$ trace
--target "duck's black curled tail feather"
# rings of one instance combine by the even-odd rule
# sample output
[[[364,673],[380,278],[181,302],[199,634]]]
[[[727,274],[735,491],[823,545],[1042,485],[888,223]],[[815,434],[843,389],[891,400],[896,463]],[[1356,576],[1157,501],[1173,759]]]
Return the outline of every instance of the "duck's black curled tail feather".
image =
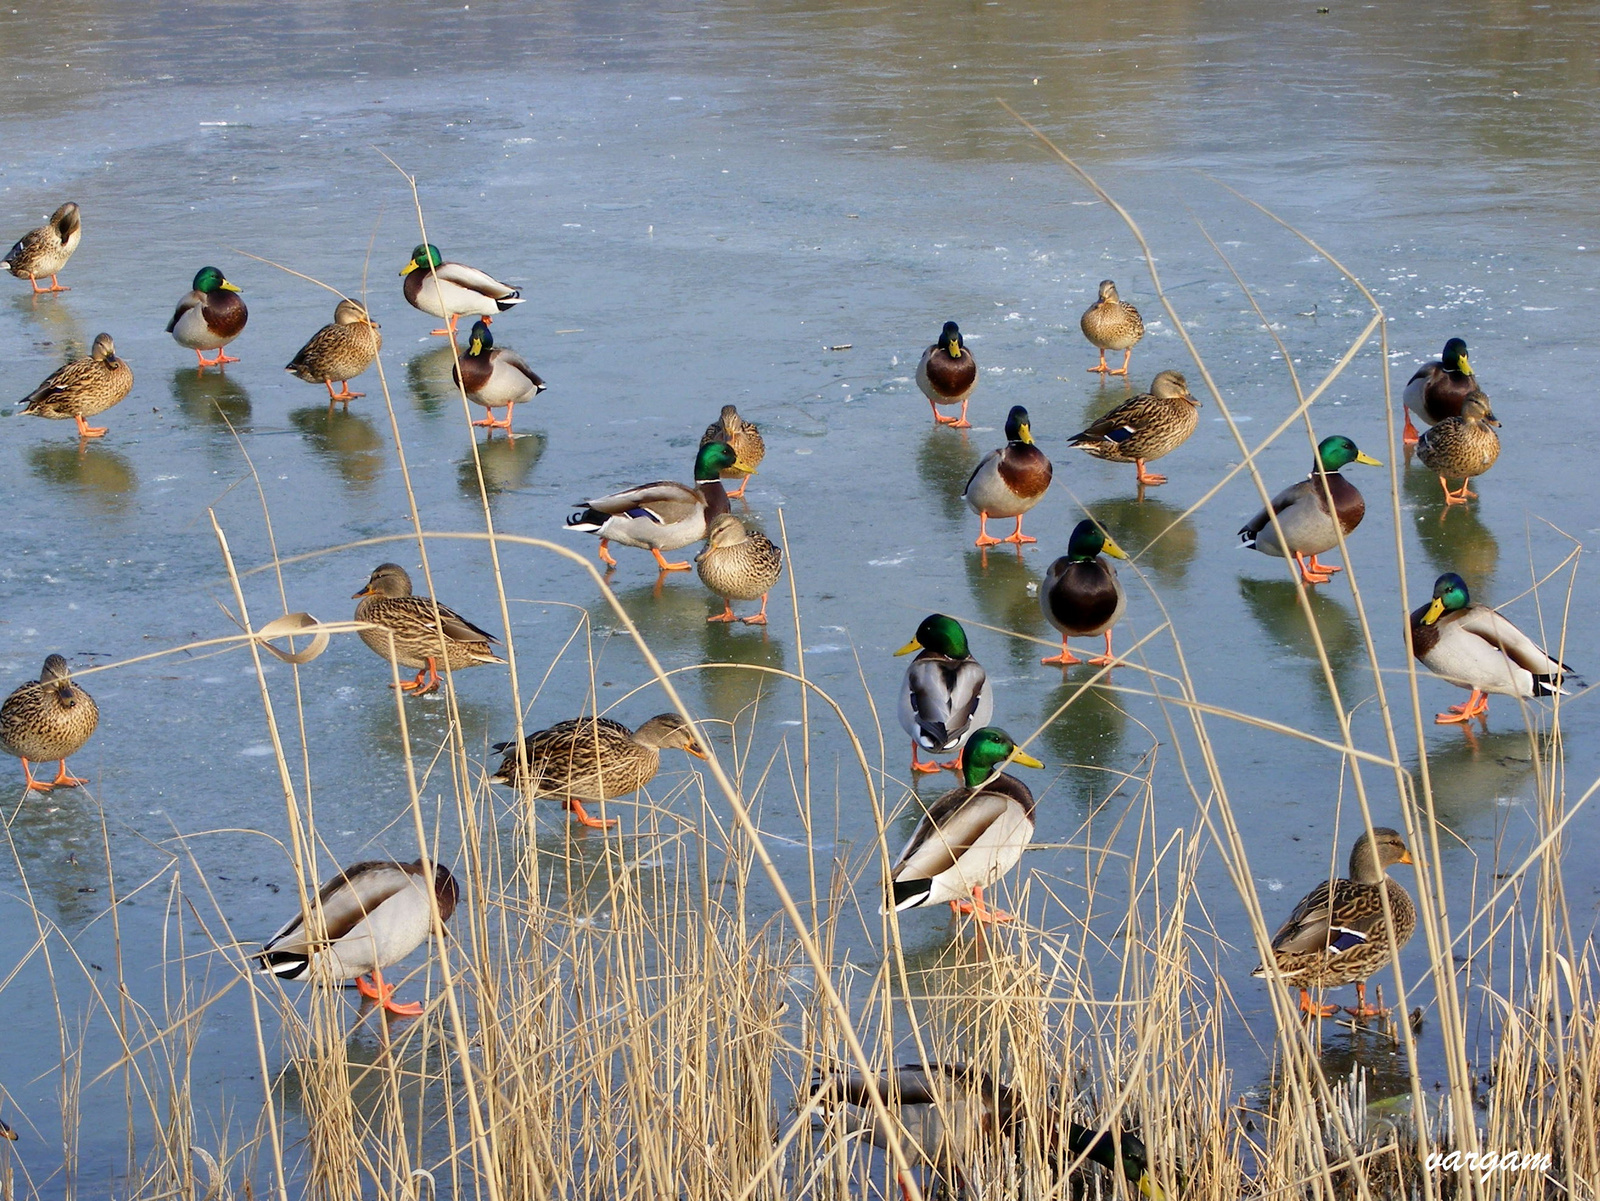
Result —
[[[566,520],[566,528],[580,532],[596,532],[610,519],[610,515],[601,512],[593,508],[586,508],[579,512],[569,515]]]
[[[891,906],[897,912],[922,904],[931,892],[932,884],[931,879],[917,879],[891,882],[890,893]]]
[[[1566,695],[1562,685],[1565,677],[1560,673],[1542,675],[1536,674],[1532,675],[1533,687],[1533,695],[1537,697],[1559,695]],[[1571,671],[1564,666],[1564,670]]]
[[[517,304],[522,303],[523,299],[520,294],[520,290],[516,290],[506,297],[497,299],[495,303],[500,312],[504,312],[508,310],[513,306]]]
[[[258,970],[285,979],[301,979],[309,968],[310,957],[304,953],[267,950],[255,957]]]

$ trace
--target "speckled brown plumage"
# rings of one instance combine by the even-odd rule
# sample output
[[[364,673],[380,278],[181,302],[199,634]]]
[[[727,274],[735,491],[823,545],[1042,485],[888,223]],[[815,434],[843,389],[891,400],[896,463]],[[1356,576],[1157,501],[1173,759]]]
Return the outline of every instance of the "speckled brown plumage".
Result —
[[[1100,352],[1100,362],[1088,370],[1106,375],[1127,375],[1132,349],[1144,336],[1144,326],[1138,310],[1132,305],[1121,301],[1115,283],[1104,279],[1099,286],[1097,301],[1084,312],[1079,324],[1085,336]],[[1114,370],[1107,367],[1105,353],[1108,349],[1125,351],[1123,367]]]
[[[71,786],[86,782],[68,774],[65,758],[79,751],[98,727],[98,709],[91,695],[70,679],[67,660],[56,653],[46,659],[39,679],[19,685],[0,706],[0,748],[22,760],[28,789],[46,791],[58,785]],[[56,761],[61,765],[55,781],[43,782],[32,778],[29,763]]]
[[[1143,463],[1163,457],[1186,441],[1197,429],[1199,402],[1190,394],[1184,375],[1174,370],[1166,370],[1155,376],[1150,392],[1130,398],[1072,438],[1069,443],[1102,460],[1135,464],[1138,469],[1138,483],[1145,485],[1164,485],[1167,477],[1145,473]]]
[[[758,427],[740,416],[735,405],[724,405],[718,420],[708,425],[700,442],[701,447],[720,440],[732,446],[738,457],[738,465],[721,472],[723,478],[744,479],[738,489],[728,495],[732,497],[743,497],[750,476],[754,475],[765,454],[765,444]]]
[[[71,289],[59,284],[56,277],[75,251],[81,239],[81,222],[79,206],[73,202],[66,202],[54,211],[46,225],[31,230],[15,243],[0,266],[17,278],[30,280],[34,293],[67,291]],[[38,285],[38,279],[44,276],[51,277],[51,286],[42,290]]]
[[[374,570],[365,588],[353,595],[360,600],[353,618],[379,627],[360,631],[362,642],[387,661],[392,653],[399,665],[419,669],[415,680],[401,682],[400,688],[420,694],[438,689],[440,664],[453,673],[475,665],[505,662],[492,649],[495,637],[429,597],[412,595],[412,584],[407,573],[398,564],[384,563]]]
[[[739,619],[748,624],[766,624],[767,594],[782,572],[782,551],[760,532],[747,530],[739,518],[725,512],[712,521],[707,532],[707,545],[695,558],[698,575],[709,589],[725,600],[724,613],[707,618],[709,622],[731,622]],[[762,601],[760,613],[741,619],[733,616],[732,600],[758,600]]]
[[[125,398],[133,385],[133,374],[127,362],[116,355],[113,340],[109,334],[101,333],[95,338],[90,355],[68,363],[53,373],[22,401],[24,414],[53,419],[74,419],[81,437],[97,437],[105,434],[105,428],[89,426],[85,419],[107,410]]]
[[[318,330],[284,369],[305,382],[323,384],[328,388],[331,409],[333,401],[347,402],[365,395],[349,390],[348,381],[360,375],[372,365],[382,345],[381,327],[370,319],[366,309],[358,302],[347,298],[339,301],[334,313],[334,321]],[[333,382],[341,383],[341,392],[334,393]]]
[[[1488,398],[1476,388],[1463,403],[1460,415],[1442,419],[1421,434],[1416,449],[1419,460],[1439,477],[1447,504],[1465,503],[1477,495],[1468,488],[1467,481],[1486,472],[1497,461],[1501,443],[1494,429],[1500,424],[1491,411]],[[1463,481],[1459,492],[1451,492],[1448,481],[1452,477]]]

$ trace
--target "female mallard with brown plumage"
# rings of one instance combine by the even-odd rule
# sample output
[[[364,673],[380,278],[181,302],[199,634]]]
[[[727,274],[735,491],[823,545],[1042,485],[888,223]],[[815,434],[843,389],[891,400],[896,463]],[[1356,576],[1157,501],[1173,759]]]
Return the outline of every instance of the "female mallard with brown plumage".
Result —
[[[1564,694],[1563,677],[1573,670],[1551,656],[1506,618],[1486,605],[1472,603],[1466,583],[1456,573],[1447,573],[1437,578],[1430,602],[1411,613],[1410,630],[1413,655],[1433,673],[1454,684],[1472,689],[1468,701],[1436,716],[1436,724],[1468,723],[1474,717],[1486,719],[1489,693],[1526,698]]]
[[[1500,424],[1491,411],[1488,398],[1475,388],[1463,403],[1460,415],[1442,419],[1421,435],[1416,448],[1419,460],[1438,475],[1447,505],[1464,504],[1477,495],[1468,486],[1468,480],[1486,472],[1496,462],[1500,449],[1500,440],[1494,430]],[[1463,479],[1459,492],[1452,492],[1447,482],[1451,478]]]
[[[237,286],[226,279],[221,271],[213,266],[202,267],[194,278],[192,290],[180,300],[166,329],[179,344],[196,352],[198,367],[216,366],[241,360],[226,354],[224,348],[241,334],[248,320],[248,311]],[[204,356],[204,350],[216,350],[216,356],[208,361]]]
[[[349,390],[348,381],[360,375],[373,364],[382,345],[381,330],[361,303],[345,297],[336,306],[333,322],[318,330],[284,369],[307,383],[323,383],[328,389],[331,413],[333,402],[348,402],[366,395]],[[336,394],[331,385],[335,382],[341,383],[341,390]]]
[[[518,353],[508,348],[496,347],[488,325],[480,319],[472,327],[467,355],[460,356],[459,368],[452,367],[452,378],[464,391],[469,400],[490,410],[487,418],[474,421],[472,425],[511,430],[514,404],[533,399],[546,388],[545,383]],[[499,406],[507,409],[504,421],[495,419],[493,410]]]
[[[1053,561],[1037,594],[1045,617],[1061,633],[1061,654],[1040,659],[1041,664],[1067,666],[1083,662],[1070,652],[1067,638],[1105,635],[1105,654],[1087,660],[1091,665],[1102,666],[1113,663],[1111,630],[1126,609],[1126,596],[1114,567],[1100,556],[1102,552],[1125,561],[1129,556],[1093,520],[1081,520],[1070,535],[1067,554]]]
[[[661,748],[676,748],[702,760],[707,757],[688,723],[677,713],[663,713],[648,720],[636,732],[613,720],[596,716],[571,719],[526,736],[524,743],[525,773],[519,765],[516,747],[512,742],[496,744],[493,749],[506,754],[490,782],[515,787],[530,800],[542,798],[561,801],[584,827],[607,828],[618,824],[616,819],[600,820],[589,816],[582,802],[601,802],[637,792],[654,778],[660,767]]]
[[[61,292],[71,289],[59,284],[56,277],[78,247],[81,237],[81,222],[79,205],[68,201],[56,209],[46,224],[30,231],[15,243],[0,266],[17,278],[29,280],[34,294]],[[51,278],[51,287],[39,288],[38,279],[47,275]]]
[[[476,315],[489,319],[523,301],[520,291],[473,267],[443,260],[437,248],[431,244],[420,244],[414,248],[413,257],[399,273],[404,278],[403,293],[407,302],[420,311],[447,321],[446,327],[432,330],[430,334],[454,337],[459,316]]]
[[[393,1015],[416,1016],[423,1012],[421,1003],[399,1004],[393,1000],[394,986],[384,982],[381,970],[405,959],[429,937],[435,907],[441,924],[449,920],[459,900],[459,887],[450,870],[440,863],[430,871],[420,859],[404,864],[392,861],[363,861],[346,868],[322,886],[310,913],[297,914],[270,939],[256,958],[259,970],[285,979],[342,980],[355,978],[358,991]]]
[[[1080,447],[1096,458],[1113,462],[1132,463],[1136,466],[1136,482],[1142,486],[1158,486],[1167,483],[1167,476],[1148,473],[1144,464],[1166,455],[1186,441],[1197,429],[1199,401],[1190,394],[1184,375],[1176,370],[1164,370],[1153,379],[1150,392],[1132,398],[1117,407],[1070,440],[1070,445]]]
[[[1084,312],[1079,324],[1085,336],[1100,352],[1099,364],[1087,371],[1108,375],[1127,376],[1133,347],[1144,337],[1144,326],[1138,310],[1134,306],[1121,301],[1115,283],[1104,279],[1099,285],[1097,301]],[[1106,350],[1120,350],[1125,352],[1125,362],[1120,369],[1111,370],[1106,363]]]
[[[728,498],[720,473],[738,464],[737,452],[726,443],[714,442],[700,446],[696,456],[693,487],[665,480],[641,485],[610,495],[579,502],[584,509],[567,517],[566,529],[600,536],[599,558],[611,568],[617,564],[606,548],[611,541],[652,551],[661,572],[690,570],[691,564],[669,562],[661,552],[680,549],[704,537],[710,521],[728,510]]]
[[[919,362],[916,374],[918,386],[930,403],[936,423],[949,425],[957,429],[971,428],[966,416],[968,402],[978,379],[978,368],[956,322],[948,320],[943,327],[939,340],[925,350]],[[940,414],[939,405],[961,404],[960,417],[952,418]]]
[[[754,475],[765,454],[764,441],[757,426],[741,417],[735,405],[724,405],[718,419],[706,428],[700,443],[702,447],[715,442],[725,442],[732,446],[738,457],[738,465],[722,471],[723,478],[743,479],[738,489],[728,494],[732,498],[744,497],[749,478]]]
[[[948,901],[954,912],[968,913],[981,922],[1012,921],[1011,914],[985,906],[981,892],[1017,864],[1034,833],[1035,799],[1026,784],[998,770],[1009,762],[1042,769],[1043,763],[1022,751],[1004,730],[988,726],[973,733],[963,752],[963,785],[942,795],[930,805],[892,867],[884,913]]]
[[[723,513],[712,520],[707,530],[705,548],[696,556],[695,563],[702,582],[724,601],[724,612],[708,617],[707,622],[741,622],[751,625],[765,625],[768,593],[782,573],[782,551],[760,532],[748,530],[740,519],[730,513]],[[751,601],[761,600],[761,609],[756,615],[737,618],[732,609],[732,600]]]
[[[1331,436],[1318,445],[1318,458],[1310,477],[1274,495],[1269,508],[1262,508],[1238,533],[1243,546],[1268,555],[1294,559],[1305,585],[1327,583],[1340,566],[1320,564],[1316,556],[1338,546],[1341,532],[1348,537],[1364,517],[1365,501],[1358,489],[1342,477],[1341,468],[1352,462],[1381,466],[1381,462],[1362,453],[1347,436]],[[1277,528],[1272,525],[1272,515],[1277,517]]]
[[[476,665],[505,663],[491,648],[498,639],[427,596],[413,596],[411,578],[399,564],[383,563],[373,571],[366,586],[351,597],[359,600],[353,619],[375,626],[359,631],[362,641],[387,662],[391,657],[401,666],[419,669],[414,679],[400,682],[400,689],[421,695],[438,689],[440,681],[438,666],[441,662],[450,673]]]
[[[1466,398],[1477,389],[1476,379],[1468,361],[1467,344],[1460,337],[1452,337],[1444,346],[1441,359],[1424,363],[1409,380],[1403,392],[1405,419],[1403,442],[1408,445],[1418,442],[1419,434],[1412,421],[1413,413],[1430,427],[1447,418],[1460,415]]]
[[[1366,1004],[1366,980],[1391,961],[1392,953],[1384,916],[1384,897],[1387,893],[1396,949],[1405,945],[1416,927],[1414,903],[1405,889],[1385,874],[1390,865],[1414,863],[1398,831],[1380,827],[1357,839],[1351,852],[1348,878],[1322,882],[1300,902],[1271,941],[1275,969],[1262,964],[1251,973],[1258,978],[1281,977],[1285,983],[1300,990],[1300,1010],[1322,1018],[1339,1013],[1341,1006],[1313,1003],[1309,991],[1357,984],[1358,1005],[1345,1011],[1356,1017],[1382,1016],[1388,1010]]]
[[[1006,423],[1007,446],[990,452],[982,459],[969,478],[962,494],[967,503],[980,517],[980,530],[975,546],[985,547],[1008,543],[1032,543],[1038,540],[1022,534],[1022,517],[1041,500],[1049,486],[1053,475],[1052,464],[1033,442],[1028,411],[1021,405],[1012,407]],[[1015,518],[1015,530],[1003,539],[987,535],[986,523],[991,518]]]
[[[74,419],[80,438],[101,437],[107,432],[106,427],[90,427],[85,420],[109,409],[124,399],[131,389],[133,381],[131,367],[115,353],[114,341],[108,333],[102,333],[96,336],[89,356],[71,361],[54,372],[20,402],[26,415],[55,419]]]
[[[70,679],[68,663],[60,654],[52,654],[46,658],[39,679],[19,685],[0,706],[0,748],[22,760],[27,790],[46,792],[57,786],[77,787],[88,781],[69,775],[66,758],[80,750],[98,727],[98,708],[90,695]],[[31,775],[30,762],[59,761],[58,776],[52,781],[38,781]]]

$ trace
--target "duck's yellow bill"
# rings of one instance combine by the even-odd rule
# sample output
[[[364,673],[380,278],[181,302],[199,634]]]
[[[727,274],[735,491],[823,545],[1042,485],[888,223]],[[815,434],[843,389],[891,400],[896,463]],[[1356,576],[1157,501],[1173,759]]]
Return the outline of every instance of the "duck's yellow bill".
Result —
[[[240,293],[241,289],[236,285],[224,279],[219,286],[223,290]]]
[[[370,596],[375,595],[374,590],[369,585],[351,596],[351,599],[359,599]]]
[[[1467,356],[1463,355],[1458,359],[1460,372],[1465,375],[1471,376],[1473,372],[1469,364]]]
[[[947,353],[954,359],[960,359],[962,352],[961,346],[958,342],[952,341],[946,344]]]
[[[1032,445],[1034,440],[1031,435],[1031,427],[1029,423],[1023,422],[1019,428],[1019,437],[1022,442]]]
[[[401,276],[405,276],[417,268],[417,264],[414,259],[407,262],[405,266],[397,273]]]
[[[1102,551],[1106,554],[1118,559],[1128,560],[1130,556],[1111,538],[1106,535]]]
[[[1383,466],[1382,462],[1364,453],[1358,452],[1355,462],[1363,464],[1378,466]]]
[[[1401,864],[1410,864],[1414,865],[1415,861],[1412,857],[1408,848],[1397,862]]]
[[[691,745],[683,748],[685,752],[697,758],[705,761],[709,761],[709,757],[707,753],[697,745]]]
[[[921,644],[915,638],[893,653],[896,657],[905,655],[913,652],[922,649]]]
[[[483,350],[482,340],[478,338],[473,338],[469,344],[469,355],[473,356],[477,356],[481,354]]]
[[[1022,766],[1042,769],[1045,765],[1040,761],[1032,756],[1017,748],[1010,757],[1012,761]]]
[[[1422,618],[1422,625],[1433,625],[1446,609],[1442,599],[1437,597],[1432,599],[1431,603]]]

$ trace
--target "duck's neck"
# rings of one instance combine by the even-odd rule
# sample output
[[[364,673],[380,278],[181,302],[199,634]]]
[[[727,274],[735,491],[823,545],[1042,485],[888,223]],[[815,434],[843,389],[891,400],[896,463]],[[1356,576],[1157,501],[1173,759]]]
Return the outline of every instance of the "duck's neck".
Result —
[[[708,523],[716,517],[730,511],[729,499],[725,488],[720,478],[700,483],[699,488],[705,499],[706,518]]]

